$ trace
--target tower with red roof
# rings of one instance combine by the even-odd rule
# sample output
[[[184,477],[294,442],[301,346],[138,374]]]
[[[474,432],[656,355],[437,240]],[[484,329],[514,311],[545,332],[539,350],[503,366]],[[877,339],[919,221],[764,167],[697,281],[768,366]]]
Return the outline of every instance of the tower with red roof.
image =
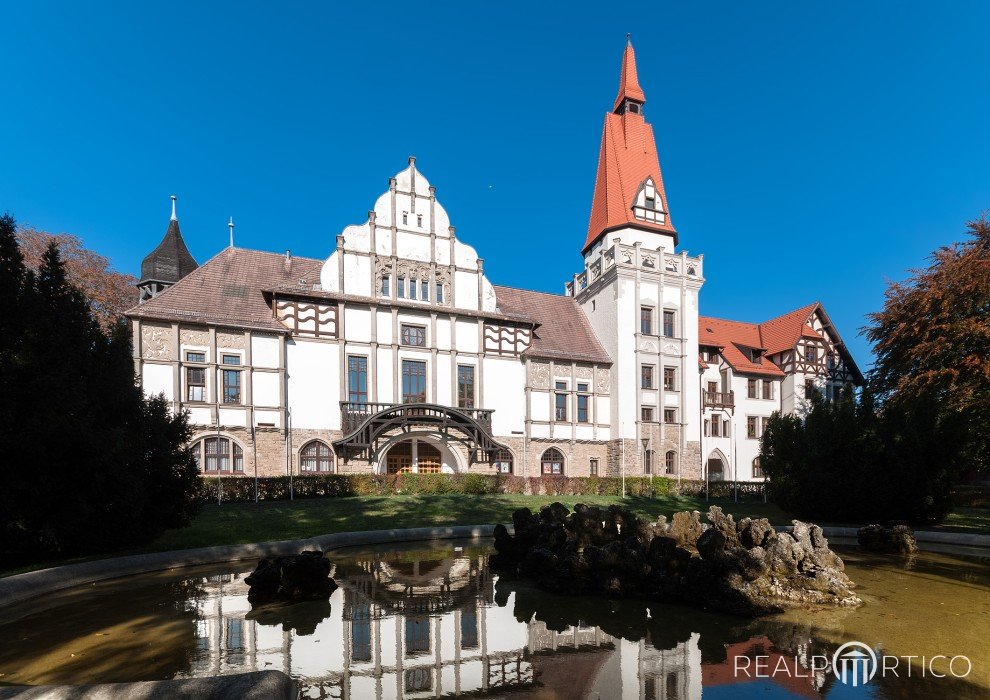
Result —
[[[627,456],[624,460],[652,473],[695,478],[701,477],[700,396],[698,381],[698,295],[703,282],[702,258],[676,251],[680,239],[672,221],[653,130],[645,115],[646,95],[639,82],[634,49],[628,36],[621,63],[618,94],[604,121],[588,228],[582,250],[585,268],[566,284],[566,291],[580,303],[613,361],[610,405],[614,450]]]

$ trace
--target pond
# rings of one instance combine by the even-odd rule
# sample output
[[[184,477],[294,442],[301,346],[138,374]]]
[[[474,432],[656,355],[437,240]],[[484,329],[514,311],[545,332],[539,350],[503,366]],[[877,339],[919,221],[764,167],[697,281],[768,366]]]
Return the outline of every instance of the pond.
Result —
[[[330,552],[338,587],[329,601],[251,612],[244,579],[253,567],[247,564],[217,566],[130,577],[61,592],[14,608],[0,608],[0,684],[73,684],[180,678],[271,669],[282,670],[300,681],[304,698],[421,698],[454,695],[555,698],[632,698],[661,699],[711,697],[987,697],[990,691],[990,559],[928,552],[910,558],[867,554],[838,546],[865,605],[855,610],[796,611],[754,620],[640,601],[553,597],[524,582],[503,580],[487,570],[488,544],[446,542]],[[830,659],[839,646],[854,639],[901,661],[895,677],[890,671],[856,687],[843,683],[817,660]],[[973,665],[965,678],[953,678],[967,670],[962,655]]]

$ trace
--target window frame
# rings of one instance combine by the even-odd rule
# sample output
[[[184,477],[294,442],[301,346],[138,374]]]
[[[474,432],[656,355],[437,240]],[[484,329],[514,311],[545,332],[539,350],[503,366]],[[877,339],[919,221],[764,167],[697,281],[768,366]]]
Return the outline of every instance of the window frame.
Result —
[[[510,450],[500,449],[494,453],[492,460],[492,465],[496,473],[505,474],[513,474],[514,458]],[[507,462],[507,468],[503,467]]]
[[[656,388],[655,383],[655,372],[656,366],[648,364],[641,364],[641,383],[640,388],[643,389],[652,390]]]
[[[540,461],[541,467],[541,476],[564,476],[566,465],[564,455],[562,451],[555,447],[548,447],[541,455]],[[550,453],[555,453],[559,456],[559,460],[554,458]],[[554,465],[557,465],[558,471],[553,471]],[[552,471],[547,471],[548,465]]]
[[[662,332],[664,337],[671,338],[676,338],[676,314],[675,310],[669,309],[664,309],[662,313]]]
[[[348,402],[354,404],[367,404],[369,399],[368,392],[368,356],[360,355],[347,355],[347,388]],[[358,385],[357,389],[354,388],[354,382]],[[354,365],[358,364],[362,365],[358,367]]]
[[[668,450],[665,454],[664,460],[665,474],[676,474],[677,465],[676,452],[673,450]]]
[[[475,403],[475,398],[476,374],[474,365],[457,364],[457,408],[472,409],[476,408]],[[469,374],[469,382],[464,381]]]
[[[244,450],[236,441],[224,435],[205,435],[193,443],[194,457],[198,469],[201,474],[243,474],[245,470],[244,457]],[[210,445],[216,445],[216,451],[212,452],[207,451]],[[216,467],[211,470],[209,467],[211,456]],[[226,444],[226,450],[220,453],[220,448]],[[228,468],[221,468],[225,463]]]
[[[402,404],[426,403],[427,399],[427,364],[425,361],[403,358],[401,362],[401,383],[400,385]],[[407,391],[407,378],[410,384],[415,380],[418,384],[421,380],[421,391],[415,393]]]
[[[747,378],[747,399],[755,399],[759,398],[759,393],[757,384],[758,380],[754,378]]]
[[[300,474],[312,473],[313,474],[319,474],[334,473],[335,461],[334,455],[331,447],[323,441],[318,439],[314,439],[306,443],[300,448],[298,457]],[[315,464],[314,468],[307,468],[305,465],[305,460],[313,460]],[[310,448],[315,448],[315,454],[306,454]],[[321,452],[320,447],[324,448],[327,452]],[[322,468],[325,462],[327,468]]]
[[[647,423],[651,423],[655,422],[654,417],[654,407],[650,406],[641,406],[641,422]]]
[[[664,407],[663,412],[664,423],[669,424],[667,425],[677,424],[677,409],[670,407]]]
[[[243,386],[241,369],[228,369],[224,367],[221,371],[222,389],[221,397],[223,405],[242,405],[242,390]],[[236,376],[236,381],[229,381]]]
[[[590,397],[589,385],[585,383],[577,383],[576,410],[576,423],[590,423],[591,404]]]
[[[640,334],[653,336],[653,320],[654,308],[649,306],[640,306]]]
[[[428,342],[426,326],[422,325],[407,323],[400,323],[400,344],[409,347],[427,347]],[[421,342],[412,342],[415,340],[421,340]]]
[[[665,366],[663,368],[663,389],[667,392],[675,392],[679,391],[677,381],[677,367]]]
[[[568,400],[569,392],[567,389],[567,382],[555,382],[554,393],[554,422],[568,422]]]

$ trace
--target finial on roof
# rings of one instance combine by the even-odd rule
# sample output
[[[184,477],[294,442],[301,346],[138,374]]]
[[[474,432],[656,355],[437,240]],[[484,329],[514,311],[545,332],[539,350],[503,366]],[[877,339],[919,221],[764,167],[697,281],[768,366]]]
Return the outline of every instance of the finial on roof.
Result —
[[[176,204],[177,196],[171,194],[171,220],[177,221],[176,208]]]
[[[415,165],[416,157],[412,155],[408,157],[408,162],[410,166],[414,166]]]
[[[627,33],[626,36],[627,42],[627,46],[631,46],[631,33]]]
[[[228,225],[229,231],[229,247],[234,248],[234,223],[231,215]]]

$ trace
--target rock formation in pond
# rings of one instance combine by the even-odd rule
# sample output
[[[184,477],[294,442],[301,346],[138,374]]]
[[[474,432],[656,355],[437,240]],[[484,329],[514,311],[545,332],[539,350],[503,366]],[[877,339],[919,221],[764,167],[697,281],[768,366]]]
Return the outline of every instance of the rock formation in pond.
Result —
[[[250,587],[247,599],[255,606],[273,602],[290,602],[321,600],[326,600],[338,586],[330,576],[331,564],[320,551],[304,551],[297,555],[275,557],[262,559],[254,572],[244,580]]]
[[[710,524],[701,523],[699,512],[675,514],[670,524],[663,515],[656,523],[645,522],[629,510],[613,505],[606,509],[578,504],[572,514],[560,502],[544,507],[537,516],[525,508],[513,512],[514,537],[501,525],[495,526],[495,554],[490,561],[494,569],[532,579],[539,587],[552,593],[645,597],[667,602],[681,602],[741,615],[756,615],[777,612],[789,607],[821,605],[857,605],[861,602],[852,590],[854,585],[844,573],[842,560],[830,550],[820,527],[794,520],[793,532],[779,534],[767,520],[744,518],[738,523],[713,505],[707,515]]]
[[[860,547],[868,551],[877,552],[912,554],[917,551],[917,541],[911,528],[904,524],[891,524],[887,526],[872,524],[859,529],[856,534]]]

